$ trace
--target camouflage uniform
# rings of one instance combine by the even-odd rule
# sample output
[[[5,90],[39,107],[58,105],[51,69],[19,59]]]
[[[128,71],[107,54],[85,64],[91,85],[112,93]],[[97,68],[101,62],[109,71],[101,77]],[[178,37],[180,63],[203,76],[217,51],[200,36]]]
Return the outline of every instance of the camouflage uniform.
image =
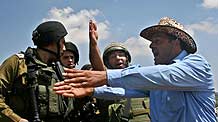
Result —
[[[17,122],[22,119],[26,119],[30,122],[32,122],[34,117],[35,117],[34,110],[38,110],[38,111],[39,117],[42,122],[62,122],[63,120],[62,115],[64,110],[62,98],[54,93],[52,89],[54,83],[58,81],[56,74],[52,67],[51,62],[47,64],[42,62],[40,58],[39,53],[33,48],[28,48],[24,53],[20,53],[13,55],[4,61],[0,68],[0,122]],[[60,42],[64,37],[67,33],[65,27],[59,22],[53,21],[49,21],[41,24],[33,31],[33,36],[32,40],[37,47],[47,52],[52,55],[55,55],[57,60],[60,54]],[[44,48],[51,43],[55,42],[57,45],[57,52],[54,52],[48,49]],[[30,80],[30,78],[34,78],[34,83]],[[36,99],[35,104],[33,104],[33,98]],[[34,93],[35,98],[34,96],[30,93]],[[34,75],[29,75],[32,73]],[[32,107],[35,105],[37,107]]]
[[[17,54],[19,55],[14,55],[10,57],[1,65],[0,70],[1,91],[0,106],[2,113],[14,121],[18,121],[21,117],[26,119],[31,120],[32,115],[31,113],[32,109],[29,90],[28,86],[27,75],[27,65],[25,64],[25,60],[24,56],[21,56],[24,54]],[[38,83],[38,89],[39,93],[38,97],[39,105],[40,116],[42,120],[47,121],[53,117],[59,122],[61,122],[57,120],[57,117],[60,113],[59,107],[59,103],[57,95],[53,93],[52,87],[55,82],[57,82],[57,78],[56,78],[54,70],[49,66],[41,61],[34,58],[35,61],[38,66],[40,66],[37,79]],[[28,49],[33,51],[36,57],[36,55],[34,49]],[[49,97],[48,95],[46,92],[49,92]]]

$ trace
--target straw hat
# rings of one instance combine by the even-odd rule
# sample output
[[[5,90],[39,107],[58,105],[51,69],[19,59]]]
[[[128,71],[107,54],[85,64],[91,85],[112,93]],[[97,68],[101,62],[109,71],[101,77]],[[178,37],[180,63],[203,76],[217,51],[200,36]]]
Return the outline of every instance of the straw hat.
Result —
[[[152,41],[152,38],[153,34],[160,32],[169,33],[167,34],[173,35],[180,39],[180,40],[184,42],[185,46],[185,50],[189,53],[195,53],[197,51],[197,47],[195,42],[191,36],[186,32],[185,31],[183,25],[175,21],[175,20],[168,17],[163,17],[165,18],[161,18],[160,22],[156,25],[146,28],[145,29],[141,31],[140,36],[150,41]]]

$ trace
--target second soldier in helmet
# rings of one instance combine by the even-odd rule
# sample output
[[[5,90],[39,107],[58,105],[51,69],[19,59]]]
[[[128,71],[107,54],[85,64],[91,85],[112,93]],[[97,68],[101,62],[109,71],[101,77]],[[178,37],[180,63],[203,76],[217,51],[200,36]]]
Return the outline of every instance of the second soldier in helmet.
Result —
[[[97,109],[95,105],[96,101],[94,98],[90,97],[86,96],[88,97],[78,98],[65,98],[66,101],[67,99],[68,106],[67,111],[65,115],[64,121],[71,122],[71,121],[76,122],[94,122],[95,116],[97,112]],[[63,66],[67,68],[73,69],[77,67],[75,66],[78,65],[79,59],[79,51],[77,47],[74,43],[70,42],[65,42],[65,49],[62,55],[61,54],[60,60]],[[91,65],[90,64],[86,64],[80,69],[84,70],[88,70],[91,69]]]
[[[131,62],[131,57],[129,52],[122,44],[116,43],[112,43],[106,47],[103,54],[103,61],[105,65],[108,69],[122,69],[128,67],[130,62]]]
[[[76,64],[77,65],[79,61],[79,52],[77,46],[71,42],[65,42],[65,49],[62,55],[61,56],[60,60],[64,67],[71,68],[75,68]]]

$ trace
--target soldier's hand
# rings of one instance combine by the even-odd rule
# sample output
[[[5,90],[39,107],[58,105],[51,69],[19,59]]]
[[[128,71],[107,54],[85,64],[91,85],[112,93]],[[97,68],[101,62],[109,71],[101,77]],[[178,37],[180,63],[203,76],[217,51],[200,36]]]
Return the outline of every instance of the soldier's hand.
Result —
[[[91,42],[97,43],[98,38],[97,27],[95,23],[91,20],[90,19],[89,26],[89,38]]]
[[[19,122],[30,122],[27,120],[22,118]]]

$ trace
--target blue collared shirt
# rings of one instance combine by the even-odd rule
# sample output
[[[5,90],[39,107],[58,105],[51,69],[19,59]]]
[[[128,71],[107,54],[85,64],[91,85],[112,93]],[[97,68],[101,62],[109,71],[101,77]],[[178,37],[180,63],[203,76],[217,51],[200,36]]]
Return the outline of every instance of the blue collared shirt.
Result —
[[[149,91],[144,91],[132,89],[126,89],[119,87],[111,87],[104,85],[105,86],[97,87],[94,89],[94,93],[93,95],[94,97],[108,100],[118,100],[122,98],[141,98],[147,96],[149,96]]]
[[[131,96],[133,96],[135,90],[138,95],[138,91],[145,92],[150,89],[150,99],[151,121],[154,122],[216,122],[215,111],[215,101],[214,86],[213,77],[210,65],[208,63],[202,56],[195,54],[190,54],[188,55],[186,51],[182,51],[173,61],[174,63],[167,65],[159,65],[146,67],[132,66],[125,69],[113,70],[107,70],[108,84],[113,87],[121,87],[126,90],[131,90]],[[122,92],[123,96],[127,96],[128,92]]]

